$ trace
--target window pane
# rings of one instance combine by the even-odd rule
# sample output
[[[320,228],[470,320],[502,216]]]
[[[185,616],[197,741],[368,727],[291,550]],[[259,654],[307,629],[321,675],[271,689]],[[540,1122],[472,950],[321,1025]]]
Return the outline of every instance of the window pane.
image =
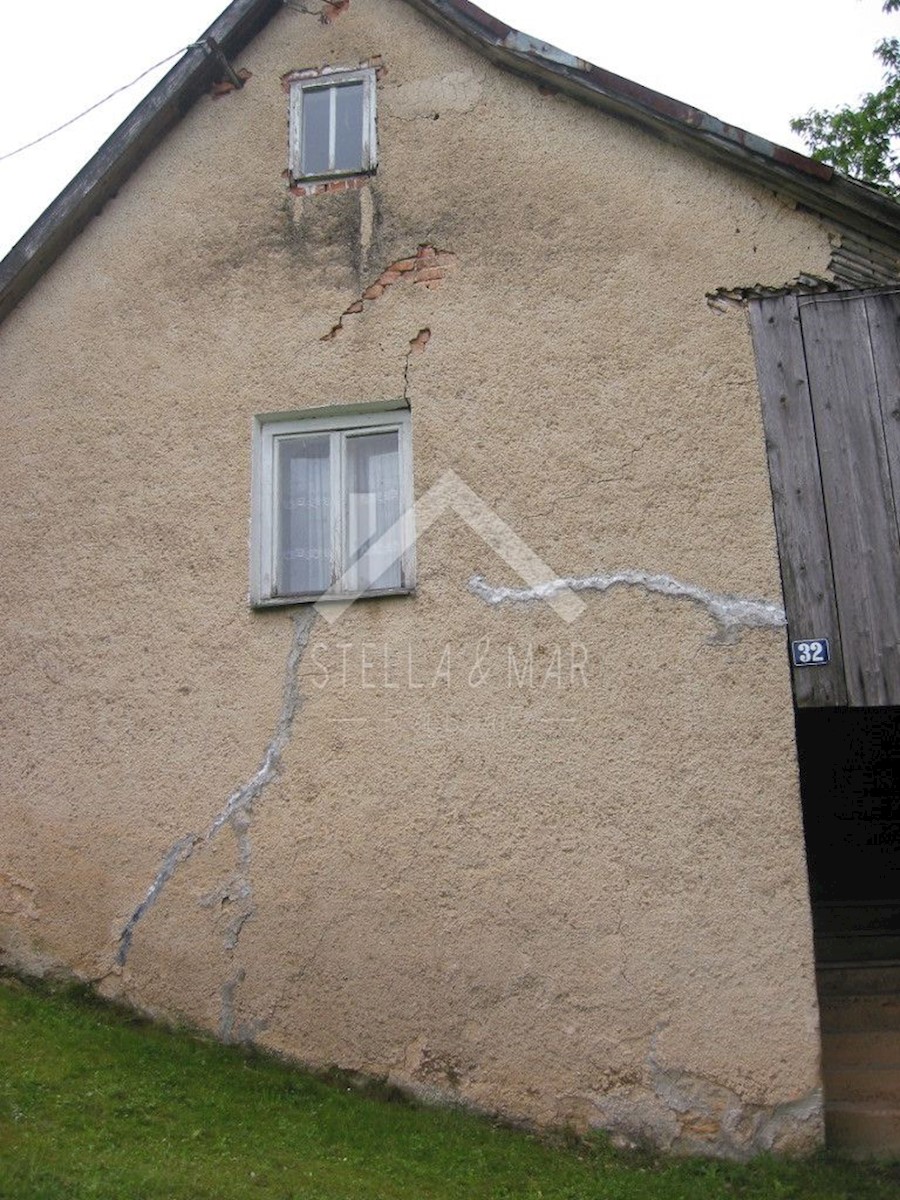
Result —
[[[330,439],[327,435],[295,437],[280,437],[277,442],[278,498],[278,541],[276,570],[277,594],[320,594],[331,584]]]
[[[348,171],[359,170],[362,166],[363,116],[363,104],[364,86],[361,82],[336,87],[336,116],[334,169]]]
[[[301,159],[302,175],[314,175],[326,172],[329,167],[329,144],[330,94],[333,88],[304,88],[302,100],[302,144]]]
[[[355,578],[351,586],[360,591],[401,586],[402,539],[396,526],[401,515],[400,488],[399,434],[395,431],[348,437],[345,442],[345,495],[348,566],[355,567]]]

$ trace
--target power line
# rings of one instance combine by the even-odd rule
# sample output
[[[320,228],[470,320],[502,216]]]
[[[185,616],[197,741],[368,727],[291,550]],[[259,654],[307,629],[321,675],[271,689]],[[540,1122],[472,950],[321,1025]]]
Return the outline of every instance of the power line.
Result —
[[[196,46],[205,45],[205,43],[190,43],[149,67],[134,79],[118,88],[62,124],[31,141],[9,152],[0,155],[0,163],[48,139],[103,105],[120,93],[128,90],[161,66]]]

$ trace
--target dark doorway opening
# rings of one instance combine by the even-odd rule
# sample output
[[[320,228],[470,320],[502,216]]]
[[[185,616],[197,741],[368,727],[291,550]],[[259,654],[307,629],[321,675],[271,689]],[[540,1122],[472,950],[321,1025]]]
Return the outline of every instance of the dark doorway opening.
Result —
[[[827,1139],[831,1146],[858,1154],[900,1154],[900,706],[863,708],[805,708],[796,710],[797,744],[812,907],[821,1020]]]

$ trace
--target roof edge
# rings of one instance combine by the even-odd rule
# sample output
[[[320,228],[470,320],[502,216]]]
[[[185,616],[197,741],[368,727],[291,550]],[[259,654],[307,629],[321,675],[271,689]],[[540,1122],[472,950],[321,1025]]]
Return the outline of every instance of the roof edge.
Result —
[[[222,74],[221,60],[204,42],[212,38],[229,60],[239,53],[283,5],[282,0],[234,0],[125,119],[0,262],[0,323],[24,296],[169,131]]]
[[[900,204],[869,185],[841,176],[830,166],[717,119],[711,115],[521,33],[466,0],[406,0],[413,7],[493,61],[519,75],[557,89],[613,115],[632,122],[659,137],[719,161],[777,191],[820,216],[840,222],[900,252]],[[0,323],[169,131],[222,74],[221,59],[202,43],[212,38],[229,60],[238,55],[284,5],[285,0],[234,0],[130,114],[0,262]]]
[[[892,247],[900,248],[900,204],[873,186],[840,175],[832,166],[724,122],[714,116],[524,34],[484,12],[469,0],[407,0],[411,5],[497,63],[526,78],[542,82],[616,116],[636,123],[651,133],[722,162],[780,192],[826,218],[838,219]]]

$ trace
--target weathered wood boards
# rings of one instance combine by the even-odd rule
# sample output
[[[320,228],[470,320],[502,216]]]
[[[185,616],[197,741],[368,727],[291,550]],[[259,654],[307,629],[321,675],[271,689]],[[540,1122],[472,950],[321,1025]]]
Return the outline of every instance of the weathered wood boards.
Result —
[[[828,637],[832,656],[827,666],[793,667],[797,706],[860,706],[900,704],[900,295],[893,293],[844,293],[821,296],[779,296],[750,303],[790,640]]]

